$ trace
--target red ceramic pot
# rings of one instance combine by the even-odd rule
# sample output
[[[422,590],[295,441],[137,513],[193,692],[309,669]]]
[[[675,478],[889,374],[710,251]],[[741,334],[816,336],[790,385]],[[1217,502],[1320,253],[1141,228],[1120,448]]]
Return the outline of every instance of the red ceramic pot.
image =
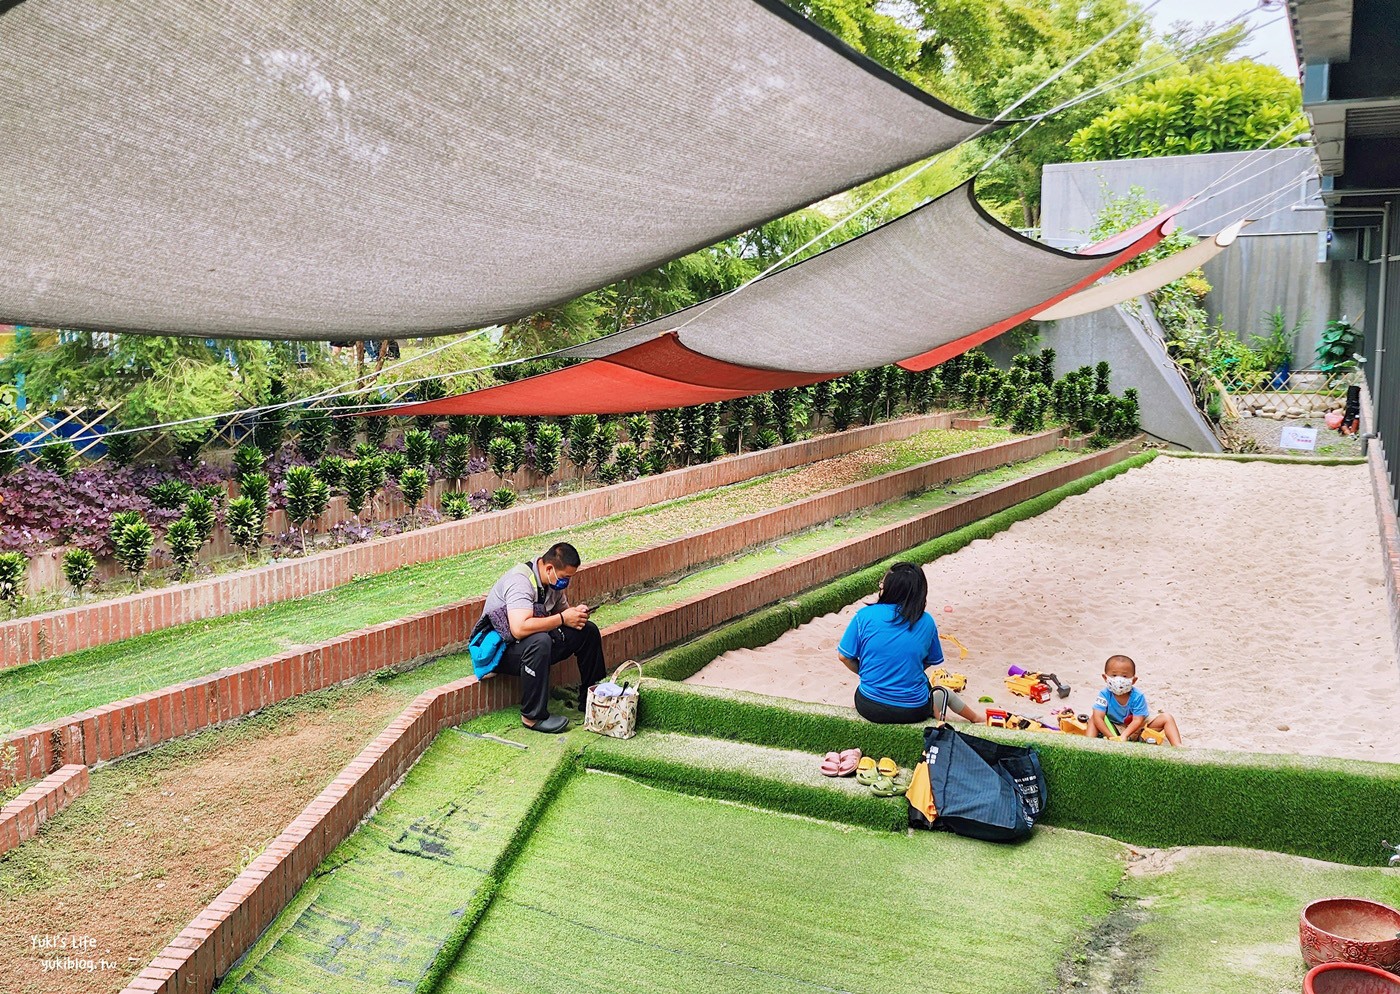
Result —
[[[1383,904],[1363,899],[1338,897],[1316,900],[1305,906],[1300,917],[1299,936],[1303,959],[1309,967],[1335,962],[1367,965],[1385,970],[1400,970],[1400,911]]]
[[[1304,980],[1304,994],[1400,994],[1400,977],[1375,967],[1345,963],[1326,963],[1315,967],[1309,971]]]

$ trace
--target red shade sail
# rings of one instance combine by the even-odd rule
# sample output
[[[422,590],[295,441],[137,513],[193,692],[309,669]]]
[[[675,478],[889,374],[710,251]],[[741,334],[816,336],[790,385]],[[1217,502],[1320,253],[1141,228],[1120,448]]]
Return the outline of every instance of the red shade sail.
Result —
[[[700,355],[681,345],[672,332],[604,358],[494,387],[438,400],[392,408],[378,413],[400,415],[488,414],[509,416],[631,413],[723,401],[775,389],[813,384],[842,374],[788,373],[744,367]]]

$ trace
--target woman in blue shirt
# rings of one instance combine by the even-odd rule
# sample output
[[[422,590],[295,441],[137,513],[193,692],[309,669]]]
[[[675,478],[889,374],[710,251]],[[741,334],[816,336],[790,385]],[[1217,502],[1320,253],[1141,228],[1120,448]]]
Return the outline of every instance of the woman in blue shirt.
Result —
[[[864,607],[854,616],[838,646],[839,660],[860,678],[855,695],[855,709],[866,719],[877,723],[916,723],[934,717],[941,721],[949,710],[975,723],[984,723],[986,717],[945,687],[932,689],[924,671],[928,667],[941,665],[944,660],[936,624],[926,611],[927,581],[922,569],[912,563],[896,563],[881,581],[877,603]]]

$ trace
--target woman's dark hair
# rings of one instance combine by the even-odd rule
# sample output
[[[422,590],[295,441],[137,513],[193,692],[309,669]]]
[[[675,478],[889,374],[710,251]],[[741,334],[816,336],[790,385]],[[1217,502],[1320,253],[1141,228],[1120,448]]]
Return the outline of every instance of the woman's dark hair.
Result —
[[[921,568],[911,563],[899,562],[892,567],[884,578],[878,603],[895,605],[901,618],[911,630],[925,613],[928,591],[927,580]]]

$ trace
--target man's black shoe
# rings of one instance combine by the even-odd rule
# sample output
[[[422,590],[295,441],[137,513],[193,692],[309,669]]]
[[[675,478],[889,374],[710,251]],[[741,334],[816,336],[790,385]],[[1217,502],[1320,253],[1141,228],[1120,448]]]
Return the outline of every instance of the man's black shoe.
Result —
[[[569,720],[561,715],[551,715],[537,722],[533,725],[525,725],[526,729],[548,734],[556,734],[565,731],[569,725]]]

